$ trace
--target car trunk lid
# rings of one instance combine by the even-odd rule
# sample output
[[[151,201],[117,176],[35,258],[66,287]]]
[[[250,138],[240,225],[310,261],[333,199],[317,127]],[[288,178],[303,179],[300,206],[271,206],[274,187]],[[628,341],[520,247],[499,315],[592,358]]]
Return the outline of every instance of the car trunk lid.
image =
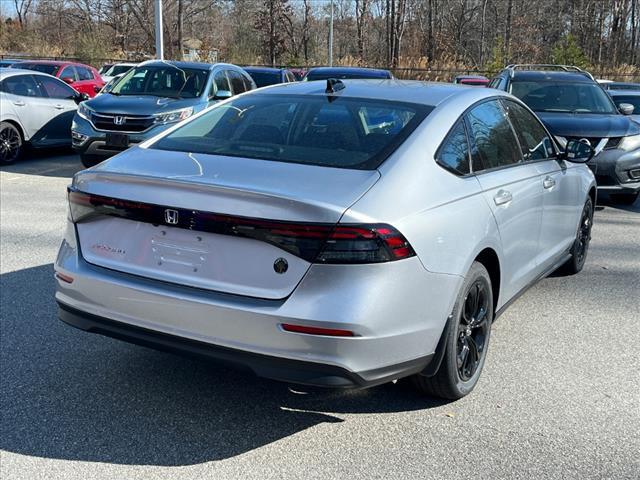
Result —
[[[339,221],[344,211],[366,192],[380,178],[377,171],[348,170],[248,159],[134,148],[92,169],[79,173],[75,178],[70,196],[83,256],[89,263],[153,279],[229,293],[269,299],[281,299],[290,294],[309,268],[314,253],[303,244],[291,246],[283,236],[292,231],[308,239],[324,235],[325,230]]]

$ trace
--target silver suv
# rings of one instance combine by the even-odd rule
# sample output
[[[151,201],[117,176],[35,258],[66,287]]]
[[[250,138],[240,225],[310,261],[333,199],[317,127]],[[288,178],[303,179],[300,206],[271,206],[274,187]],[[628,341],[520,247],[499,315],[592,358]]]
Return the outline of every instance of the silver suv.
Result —
[[[68,228],[55,265],[60,319],[75,327],[162,349],[176,350],[248,367],[260,376],[297,383],[334,387],[366,387],[410,376],[421,392],[453,399],[467,395],[476,384],[485,361],[493,319],[534,282],[560,267],[572,274],[581,270],[587,254],[596,190],[593,174],[584,164],[594,153],[589,145],[572,141],[560,152],[546,129],[522,102],[497,90],[398,81],[329,80],[271,87],[227,100],[159,136],[76,175],[69,189],[70,216]]]

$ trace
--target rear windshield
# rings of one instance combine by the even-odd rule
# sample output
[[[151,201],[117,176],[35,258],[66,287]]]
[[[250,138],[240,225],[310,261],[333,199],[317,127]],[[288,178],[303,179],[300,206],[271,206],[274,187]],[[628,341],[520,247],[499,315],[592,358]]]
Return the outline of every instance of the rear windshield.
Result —
[[[180,68],[170,64],[160,66],[143,66],[132,68],[110,92],[116,95],[151,95],[160,97],[179,98],[197,98],[201,96],[206,86],[209,72],[201,69]]]
[[[547,81],[541,82],[513,81],[510,87],[510,92],[528,105],[532,110],[540,112],[581,113],[590,113],[613,114],[618,113],[614,105],[603,89],[595,83],[580,83]]]
[[[281,83],[282,82],[280,73],[270,72],[266,72],[248,71],[249,74],[253,79],[258,87],[262,87]]]
[[[630,104],[634,106],[634,114],[640,115],[640,95],[612,95],[613,100],[617,104],[626,103]]]
[[[59,65],[43,64],[37,64],[21,63],[20,66],[21,69],[26,69],[40,72],[51,75],[55,75],[59,68]]]
[[[332,167],[356,169],[375,169],[400,145],[433,108],[428,106],[371,99],[301,95],[251,94],[236,98],[211,110],[157,141],[151,148],[249,158]]]

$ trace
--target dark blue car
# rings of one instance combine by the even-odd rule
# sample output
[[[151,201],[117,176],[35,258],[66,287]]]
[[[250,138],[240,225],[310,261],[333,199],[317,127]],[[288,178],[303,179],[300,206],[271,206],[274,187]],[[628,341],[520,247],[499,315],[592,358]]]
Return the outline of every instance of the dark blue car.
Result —
[[[80,104],[72,125],[72,146],[79,153],[84,167],[92,166],[132,145],[143,141],[219,101],[255,88],[255,83],[247,73],[238,66],[220,63],[212,64],[190,62],[154,61],[143,62],[130,70],[107,92]]]
[[[392,79],[393,77],[390,71],[382,69],[365,68],[355,67],[318,67],[309,69],[303,81],[326,80],[330,78],[341,79]]]
[[[252,66],[242,67],[250,75],[255,82],[258,88],[277,84],[294,82],[297,81],[294,75],[290,70],[282,68],[258,67]]]
[[[621,203],[630,204],[636,200],[640,191],[640,125],[631,119],[629,109],[618,110],[617,106],[592,76],[576,67],[559,66],[515,65],[506,68],[492,80],[489,86],[507,91],[520,99],[534,111],[562,146],[569,140],[578,140],[589,144],[595,151],[595,156],[588,164],[595,174],[599,190],[610,192],[611,198]]]

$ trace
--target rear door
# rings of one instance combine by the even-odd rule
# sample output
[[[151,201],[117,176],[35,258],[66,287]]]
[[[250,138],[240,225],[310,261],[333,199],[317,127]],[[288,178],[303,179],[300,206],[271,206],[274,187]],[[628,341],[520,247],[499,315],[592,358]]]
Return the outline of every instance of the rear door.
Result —
[[[537,276],[538,241],[542,218],[542,190],[539,183],[540,175],[535,164],[524,162],[519,145],[505,112],[497,99],[492,99],[478,105],[465,115],[472,148],[472,166],[483,191],[483,195],[495,218],[500,233],[503,250],[503,258],[501,262],[503,290],[507,299],[511,298]]]
[[[77,107],[75,100],[77,92],[66,84],[57,78],[44,75],[35,75],[34,77],[39,87],[39,91],[48,98],[42,100],[43,110],[45,107],[48,114],[47,121],[40,129],[38,141],[43,144],[56,144],[65,145],[71,143],[71,123]]]
[[[24,75],[13,75],[6,78],[3,82],[3,89],[5,92],[7,100],[11,103],[16,114],[25,130],[27,140],[37,143],[42,139],[41,132],[51,118],[53,113],[48,99],[45,92],[41,89],[35,79],[35,75],[26,74]]]
[[[576,206],[580,179],[573,168],[565,162],[557,159],[556,150],[548,133],[537,118],[524,107],[511,100],[503,100],[503,104],[518,137],[525,161],[534,163],[540,175],[538,182],[543,201],[542,221],[539,239],[539,253],[537,261],[542,270],[550,266],[571,246],[575,238],[579,212]]]

